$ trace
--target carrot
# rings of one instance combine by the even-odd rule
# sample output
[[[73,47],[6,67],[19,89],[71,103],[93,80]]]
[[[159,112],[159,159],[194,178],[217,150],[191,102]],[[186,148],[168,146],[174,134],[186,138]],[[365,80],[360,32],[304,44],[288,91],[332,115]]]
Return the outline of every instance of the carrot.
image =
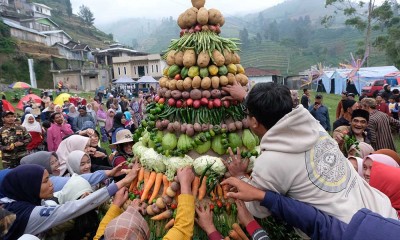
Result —
[[[167,219],[172,217],[172,212],[171,210],[167,210],[151,218],[151,220],[162,220]]]
[[[192,183],[192,194],[194,197],[195,198],[197,197],[199,188],[200,186],[200,178],[196,176]]]
[[[157,173],[156,176],[155,183],[154,187],[153,192],[148,202],[150,205],[152,202],[157,196],[160,190],[163,178],[163,174],[161,173]]]
[[[147,184],[145,181],[145,184],[141,198],[141,202],[142,202],[147,199],[149,193],[156,179],[156,174],[157,176],[156,172],[151,172],[151,173],[147,181]]]
[[[223,239],[225,240],[230,240],[230,237],[228,236]]]
[[[220,184],[218,184],[217,187],[217,193],[218,199],[222,200],[223,198],[223,192],[222,188]]]
[[[169,186],[170,183],[169,182],[166,175],[163,175],[162,182],[163,180],[163,191],[162,196],[165,196],[166,195],[166,191]]]
[[[234,229],[243,240],[249,240],[246,235],[242,229],[239,225],[240,224],[235,223],[232,225],[233,231]]]
[[[239,235],[235,230],[231,230],[230,232],[229,230],[229,237],[233,239],[234,240],[242,240],[242,239]]]
[[[144,184],[145,186],[150,176],[151,172],[150,171],[146,169],[145,171],[144,169],[144,176],[143,181],[144,179]]]
[[[227,185],[224,185],[222,186],[223,194],[224,199],[228,199],[227,193],[229,192],[229,185],[225,184]]]
[[[136,177],[132,182],[129,188],[129,192],[133,192],[136,187],[137,189],[137,184],[138,178]]]
[[[174,224],[175,220],[173,217],[165,226],[164,229],[167,230],[171,228]]]
[[[208,177],[204,176],[200,187],[199,189],[198,198],[200,200],[202,200],[205,196],[207,188],[206,179]]]
[[[215,188],[214,190],[210,192],[211,197],[211,201],[216,201],[216,199]]]
[[[145,171],[143,167],[142,168],[141,167],[138,175],[138,179],[137,186],[138,188],[141,182],[142,180],[143,182],[144,176],[144,171]]]

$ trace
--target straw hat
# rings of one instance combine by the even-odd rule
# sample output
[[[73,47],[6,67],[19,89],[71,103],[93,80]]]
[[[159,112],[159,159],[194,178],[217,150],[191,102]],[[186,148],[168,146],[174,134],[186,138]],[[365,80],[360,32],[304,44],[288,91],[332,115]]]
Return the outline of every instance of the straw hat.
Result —
[[[117,132],[116,137],[116,142],[109,145],[116,145],[129,142],[133,142],[133,136],[131,132],[129,130],[125,129]]]

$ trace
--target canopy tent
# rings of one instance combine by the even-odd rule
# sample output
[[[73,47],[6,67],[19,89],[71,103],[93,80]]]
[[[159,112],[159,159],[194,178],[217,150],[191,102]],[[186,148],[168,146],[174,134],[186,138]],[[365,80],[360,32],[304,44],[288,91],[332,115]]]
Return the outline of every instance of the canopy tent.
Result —
[[[374,67],[360,68],[353,78],[353,81],[356,87],[358,92],[361,92],[361,89],[372,81],[380,79],[384,79],[386,75],[400,70],[393,66],[383,66],[381,67]]]
[[[140,78],[137,82],[137,83],[141,84],[152,83],[158,84],[158,81],[156,80],[151,76],[144,76]]]
[[[17,109],[18,109],[22,110],[24,106],[23,103],[23,102],[27,102],[31,100],[33,100],[36,104],[40,105],[42,101],[40,97],[34,94],[28,94],[21,98],[21,99],[17,105]]]
[[[321,80],[323,85],[324,85],[326,92],[329,93],[331,92],[331,81],[332,77],[335,72],[336,71],[323,71],[322,75],[318,78],[318,83],[320,79]]]
[[[334,82],[333,87],[334,89],[330,91],[336,94],[340,94],[347,89],[346,88],[346,87],[348,76],[351,73],[352,69],[337,69],[333,74],[331,80],[332,78]]]
[[[133,79],[125,75],[126,76],[124,76],[121,77],[112,83],[116,84],[133,84],[136,82]]]

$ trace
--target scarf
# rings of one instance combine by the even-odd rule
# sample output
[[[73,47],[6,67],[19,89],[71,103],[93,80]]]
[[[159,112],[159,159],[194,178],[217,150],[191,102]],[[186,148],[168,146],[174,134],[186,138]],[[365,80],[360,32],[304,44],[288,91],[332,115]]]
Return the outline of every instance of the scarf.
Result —
[[[28,132],[35,132],[42,133],[42,128],[39,122],[36,121],[35,117],[31,114],[26,114],[26,115],[22,124],[23,128],[24,126]],[[32,124],[28,122],[30,117],[31,117],[35,120],[34,121]]]
[[[131,113],[129,111],[125,111],[127,112],[124,112],[125,117],[127,121],[130,121],[132,118]]]
[[[114,116],[113,129],[112,127],[113,131],[114,131],[119,128],[123,128],[125,127],[123,123],[122,125],[122,119],[124,116],[124,114],[120,112],[119,112]]]
[[[107,112],[107,114],[105,128],[108,133],[113,127],[114,119],[114,117],[110,117],[110,113],[113,112],[115,115],[116,113],[114,109],[109,109]]]
[[[10,202],[3,203],[3,207],[17,216],[15,221],[6,235],[3,239],[17,239],[23,235],[31,214],[34,208],[41,205],[40,193],[43,176],[45,169],[38,165],[28,164],[26,165],[20,165],[9,172],[4,179],[0,186],[5,197],[14,200]]]
[[[64,204],[67,202],[79,199],[84,193],[92,193],[93,191],[89,182],[80,176],[76,174],[73,174],[61,191],[55,193],[54,196],[58,198],[59,204]]]
[[[74,105],[70,105],[72,106],[69,106],[69,111],[67,115],[72,118],[75,118],[79,116],[79,113],[76,109]],[[71,108],[72,109],[76,110],[73,112],[71,112]]]
[[[69,155],[72,151],[79,150],[84,151],[86,147],[90,140],[90,138],[81,136],[79,135],[71,135],[71,136],[63,140],[60,144],[56,152],[57,155],[60,162],[60,176],[64,176],[67,167],[66,164]]]
[[[25,114],[27,114],[31,113],[33,109],[31,107],[27,107],[24,111]]]
[[[107,113],[100,107],[98,111],[97,110],[97,115],[98,119],[106,120],[107,118]]]
[[[349,153],[352,149],[353,150],[357,153],[359,157],[363,159],[365,157],[369,155],[374,152],[374,150],[371,145],[365,142],[360,142],[358,145],[359,151],[358,148],[357,150],[355,145],[352,145],[349,150]]]
[[[88,156],[85,152],[78,150],[74,150],[76,151],[72,151],[68,156],[68,159],[66,163],[68,170],[70,174],[76,174],[80,175],[80,166],[82,158],[86,155],[90,159],[89,154]]]
[[[374,162],[379,162],[388,166],[399,168],[400,167],[398,163],[392,158],[386,155],[382,154],[371,154],[364,158],[364,163],[368,157],[369,158]]]
[[[150,238],[150,233],[148,225],[145,219],[141,215],[133,206],[129,206],[126,211],[116,218],[109,222],[105,230],[104,235],[105,239],[110,240],[146,240]]]
[[[363,178],[364,178],[363,171],[363,159],[359,157],[358,157],[351,156],[347,158],[350,160],[351,159],[355,159],[357,162],[357,171],[359,175]]]
[[[373,162],[371,171],[370,180],[369,184],[383,193],[388,196],[390,200],[393,207],[400,214],[400,168],[392,167],[379,162]]]
[[[49,174],[52,174],[52,171],[50,163],[51,159],[51,156],[58,158],[55,152],[39,151],[40,152],[33,153],[22,158],[20,162],[21,165],[30,164],[34,164],[39,165],[43,167],[47,170]]]
[[[374,154],[383,154],[388,156],[392,158],[400,165],[400,158],[398,154],[394,151],[390,149],[381,149],[379,150],[374,152]]]

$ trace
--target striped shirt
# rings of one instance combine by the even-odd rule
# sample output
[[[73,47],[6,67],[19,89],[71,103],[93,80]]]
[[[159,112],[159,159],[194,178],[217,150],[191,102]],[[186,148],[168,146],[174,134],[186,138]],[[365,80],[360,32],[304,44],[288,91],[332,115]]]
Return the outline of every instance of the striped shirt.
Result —
[[[372,147],[376,150],[383,149],[389,149],[396,150],[391,132],[391,125],[394,126],[400,127],[400,121],[397,120],[380,111],[375,110],[370,113],[370,117],[368,125],[368,129],[370,130],[371,138],[371,143]]]

